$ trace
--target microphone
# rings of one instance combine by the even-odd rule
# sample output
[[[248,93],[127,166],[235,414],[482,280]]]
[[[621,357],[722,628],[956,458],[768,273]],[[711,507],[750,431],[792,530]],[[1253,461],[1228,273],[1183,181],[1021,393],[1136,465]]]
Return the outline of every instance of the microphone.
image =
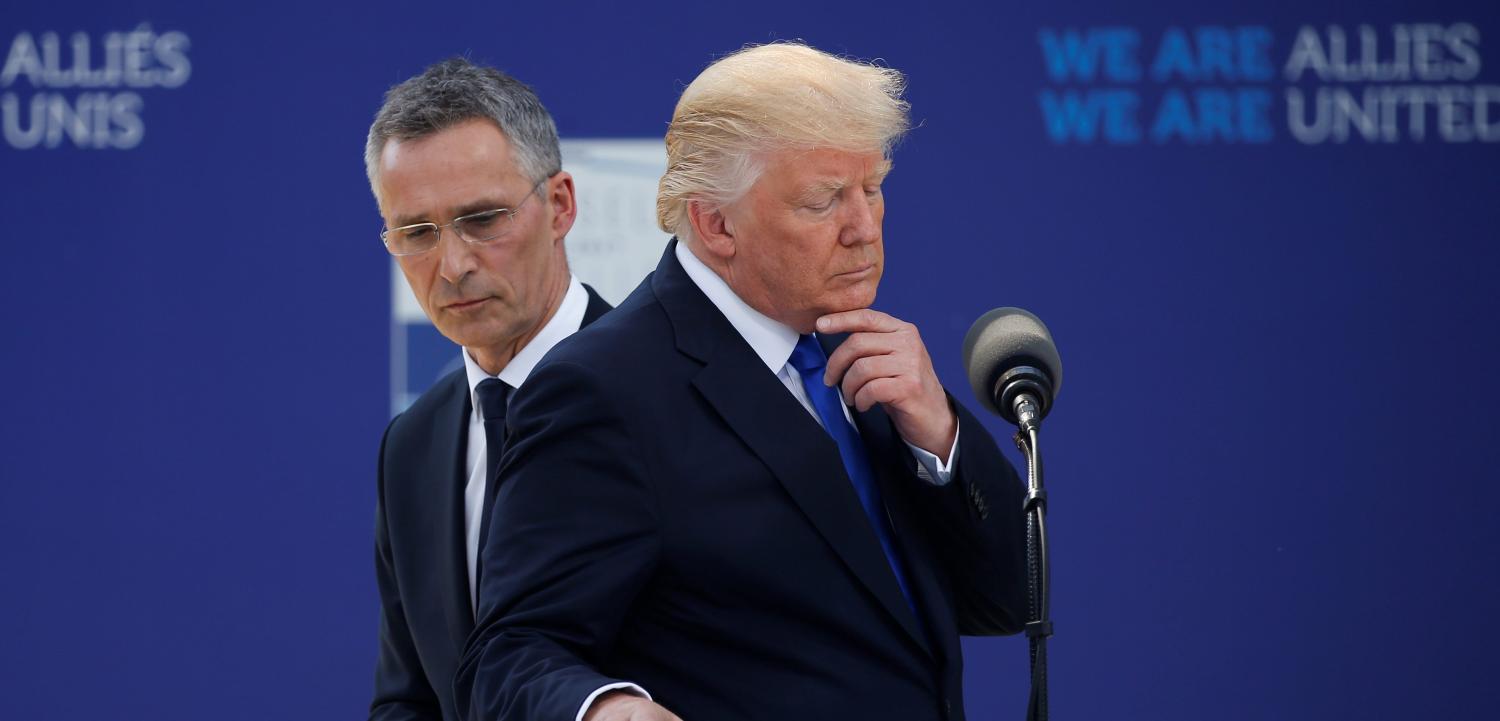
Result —
[[[1016,307],[1002,307],[989,311],[976,320],[966,335],[963,345],[962,357],[973,391],[982,405],[1023,430],[1033,430],[1048,413],[1060,388],[1062,367],[1056,346],[1044,324],[1032,313]]]
[[[1042,486],[1042,462],[1038,446],[1040,422],[1049,411],[1061,384],[1061,361],[1048,329],[1036,316],[1020,308],[1004,307],[989,311],[974,322],[965,338],[961,355],[973,390],[981,404],[1020,428],[1014,440],[1027,459],[1028,486],[1023,508],[1026,521],[1026,574],[1029,608],[1025,630],[1029,643],[1032,678],[1027,714],[1028,721],[1047,721],[1048,715],[1046,640],[1054,633],[1050,615],[1050,564],[1045,527],[1046,494]]]

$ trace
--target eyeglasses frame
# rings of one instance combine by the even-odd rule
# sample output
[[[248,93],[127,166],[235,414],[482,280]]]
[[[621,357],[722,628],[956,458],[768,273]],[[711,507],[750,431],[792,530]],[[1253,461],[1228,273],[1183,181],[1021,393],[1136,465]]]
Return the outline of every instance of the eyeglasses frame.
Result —
[[[441,241],[442,229],[452,228],[454,233],[468,245],[483,245],[493,241],[505,234],[504,229],[492,237],[481,239],[471,239],[458,230],[458,226],[467,219],[498,212],[505,213],[507,222],[503,227],[507,227],[521,209],[552,176],[548,176],[534,184],[526,196],[512,208],[498,208],[480,211],[456,217],[444,224],[428,222],[411,224],[382,230],[380,234],[382,242],[390,254],[397,257],[409,257],[426,253],[436,249]],[[430,247],[413,252],[399,253],[392,249],[388,235],[421,227],[429,227],[433,229],[435,239]]]

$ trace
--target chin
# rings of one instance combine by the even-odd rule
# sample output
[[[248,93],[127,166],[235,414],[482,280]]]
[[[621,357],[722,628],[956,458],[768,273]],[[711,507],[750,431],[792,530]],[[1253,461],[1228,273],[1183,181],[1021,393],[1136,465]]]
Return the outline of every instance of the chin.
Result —
[[[484,347],[489,344],[494,333],[490,332],[481,324],[471,322],[465,323],[446,322],[441,324],[434,324],[442,335],[458,345],[466,347]]]
[[[874,293],[868,294],[843,294],[818,308],[812,317],[814,321],[819,317],[826,315],[868,308],[874,303]]]
[[[876,296],[876,283],[872,280],[867,287],[863,285],[853,288],[842,298],[845,311],[870,307],[874,303]]]
[[[437,326],[437,330],[447,339],[457,345],[465,347],[473,347],[474,345],[468,335],[461,332],[457,332],[450,328],[445,328],[441,326]]]

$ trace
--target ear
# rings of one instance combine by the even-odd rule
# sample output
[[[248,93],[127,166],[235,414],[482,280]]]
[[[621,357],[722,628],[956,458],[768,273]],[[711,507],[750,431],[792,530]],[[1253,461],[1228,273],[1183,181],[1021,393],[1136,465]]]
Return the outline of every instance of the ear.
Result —
[[[577,210],[576,198],[573,177],[565,171],[560,171],[546,181],[546,187],[540,191],[545,193],[552,210],[552,230],[555,240],[560,244],[576,220]]]
[[[696,238],[705,250],[712,256],[726,260],[733,257],[736,252],[736,242],[732,225],[721,208],[714,208],[705,201],[694,199],[688,201],[687,208],[690,223]]]

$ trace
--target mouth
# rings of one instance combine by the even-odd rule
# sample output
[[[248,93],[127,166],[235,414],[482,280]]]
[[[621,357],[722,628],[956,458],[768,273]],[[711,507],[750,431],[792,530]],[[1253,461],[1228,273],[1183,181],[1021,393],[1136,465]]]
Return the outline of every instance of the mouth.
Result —
[[[461,300],[443,306],[444,310],[457,311],[463,311],[477,307],[491,299],[487,297],[482,297],[470,300]]]
[[[876,267],[874,263],[863,265],[855,269],[837,274],[835,278],[854,281],[861,280],[871,275]]]

